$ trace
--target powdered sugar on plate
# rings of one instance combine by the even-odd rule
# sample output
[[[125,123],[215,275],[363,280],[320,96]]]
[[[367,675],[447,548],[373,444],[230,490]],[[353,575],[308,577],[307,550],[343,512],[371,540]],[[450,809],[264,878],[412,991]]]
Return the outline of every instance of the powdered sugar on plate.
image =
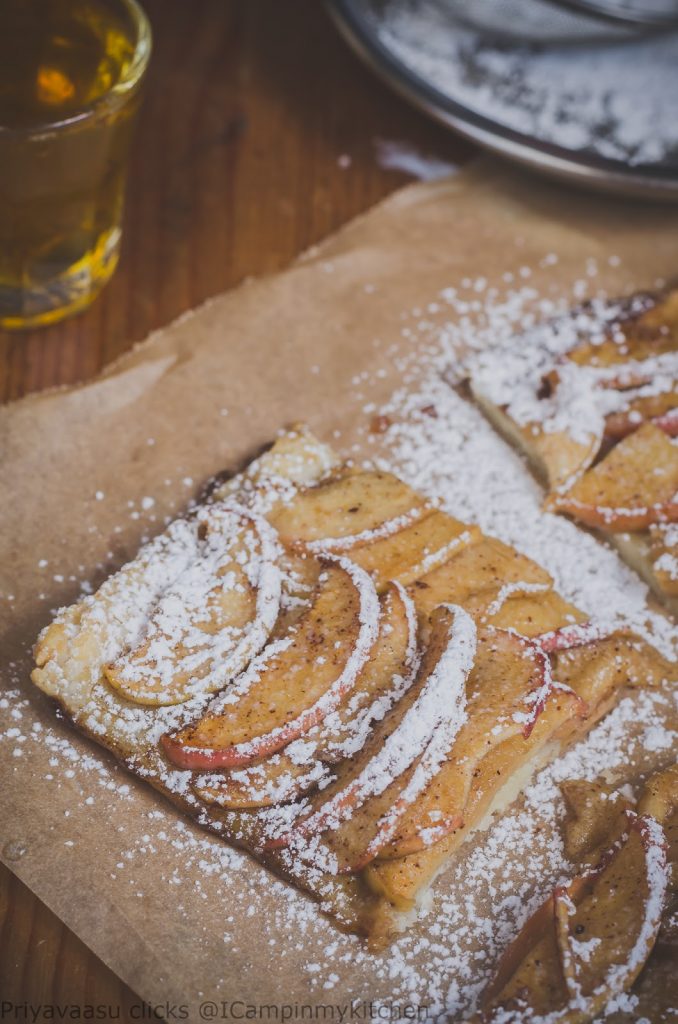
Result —
[[[674,102],[678,56],[678,34],[667,33],[647,39],[579,45],[526,45],[500,43],[458,22],[444,0],[419,5],[413,0],[370,1],[366,15],[382,45],[411,71],[444,96],[474,114],[523,135],[577,153],[585,153],[631,165],[678,166],[678,130]]]

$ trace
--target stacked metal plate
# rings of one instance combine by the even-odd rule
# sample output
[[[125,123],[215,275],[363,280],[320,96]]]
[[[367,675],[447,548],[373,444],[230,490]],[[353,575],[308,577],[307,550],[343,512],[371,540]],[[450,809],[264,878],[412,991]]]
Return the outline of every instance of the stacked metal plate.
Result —
[[[397,90],[428,113],[487,148],[556,176],[627,194],[678,201],[678,0],[330,0],[330,9],[345,36],[361,56]]]

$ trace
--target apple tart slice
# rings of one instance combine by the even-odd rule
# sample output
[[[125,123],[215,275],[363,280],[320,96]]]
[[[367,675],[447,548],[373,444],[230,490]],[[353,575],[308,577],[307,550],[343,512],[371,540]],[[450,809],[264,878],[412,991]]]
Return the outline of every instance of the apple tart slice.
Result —
[[[500,431],[525,454],[549,490],[545,507],[603,533],[645,580],[669,609],[678,610],[678,288],[661,296],[638,295],[623,303],[595,303],[553,323],[541,326],[535,336],[511,341],[511,346],[481,353],[470,366],[470,385],[474,397]]]
[[[483,1007],[476,1024],[544,1024],[551,1021],[580,1024],[593,1021],[633,986],[656,946],[671,941],[675,932],[675,900],[678,889],[678,765],[650,777],[636,809],[628,796],[605,784],[580,781],[565,782],[562,787],[570,812],[564,831],[566,853],[581,863],[581,871],[567,885],[560,885],[528,920],[504,954],[483,999]],[[651,993],[651,1002],[662,993]]]
[[[238,477],[217,483],[201,505],[154,540],[91,596],[60,612],[37,640],[33,682],[57,701],[76,726],[115,752],[132,771],[149,782],[207,829],[248,850],[273,870],[313,895],[341,926],[383,942],[399,927],[455,851],[515,797],[532,773],[598,720],[626,687],[658,684],[675,673],[652,648],[623,633],[605,634],[555,591],[549,573],[513,549],[448,515],[391,474],[340,464],[326,447],[301,428],[287,433]]]

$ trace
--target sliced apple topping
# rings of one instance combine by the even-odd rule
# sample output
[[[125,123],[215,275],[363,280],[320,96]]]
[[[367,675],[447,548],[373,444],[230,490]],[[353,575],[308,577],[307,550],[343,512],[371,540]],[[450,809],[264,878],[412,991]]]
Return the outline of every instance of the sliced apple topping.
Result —
[[[290,832],[271,844],[291,846],[293,854],[334,873],[360,870],[391,840],[401,816],[424,789],[440,766],[465,720],[465,685],[475,657],[476,631],[472,619],[459,607],[442,606],[434,613],[430,642],[421,664],[415,684],[386,719],[369,744],[339,772],[336,781],[312,801],[310,810]]]
[[[469,613],[482,619],[488,607],[507,586],[515,583],[521,586],[542,585],[547,588],[553,584],[548,573],[529,559],[496,539],[482,537],[477,542],[467,545],[445,562],[414,581],[410,588],[420,619],[420,623],[425,635],[429,618],[436,607],[445,602],[460,604]]]
[[[631,634],[615,633],[594,643],[571,647],[554,652],[554,674],[558,680],[571,686],[588,706],[587,722],[592,723],[598,720],[614,703],[620,690],[626,687],[655,687],[675,677],[675,667],[666,662],[654,648]]]
[[[654,353],[644,358],[631,358],[620,364],[600,368],[590,371],[598,387],[606,390],[631,391],[650,386],[656,381],[664,379],[671,383],[678,373],[678,351],[672,349],[662,353]]]
[[[219,697],[206,714],[193,724],[162,737],[162,745],[169,759],[181,767],[195,769],[243,766],[272,754],[306,733],[339,705],[353,689],[359,674],[370,655],[377,637],[379,613],[378,599],[371,578],[361,569],[344,558],[327,558],[312,607],[293,625],[285,636],[271,644],[225,694]]]
[[[381,602],[380,632],[371,658],[364,668],[356,686],[349,699],[324,720],[317,732],[317,749],[319,758],[326,763],[333,764],[351,757],[363,748],[376,722],[382,721],[413,684],[419,664],[416,612],[412,601],[400,584],[391,583]]]
[[[555,680],[548,652],[541,645],[540,638],[529,638],[510,630],[515,641],[522,646],[527,657],[532,659],[535,669],[534,684],[524,698],[524,710],[515,710],[513,717],[514,721],[521,724],[523,737],[528,739],[538,718],[545,706],[546,702],[555,690],[566,693],[575,700],[578,706],[578,715],[585,718],[587,711],[586,702],[568,685]]]
[[[486,995],[483,1012],[478,1019],[489,1024],[509,1024],[537,1018],[575,1024],[592,1021],[612,999],[628,990],[639,974],[653,946],[659,929],[667,883],[666,850],[661,827],[650,817],[640,817],[627,810],[625,831],[617,842],[606,851],[596,868],[587,870],[567,885],[558,887],[546,903],[530,918],[513,944],[507,949]]]
[[[404,585],[408,585],[454,557],[458,553],[477,541],[481,535],[479,528],[473,526],[469,527],[442,512],[434,510],[401,530],[350,551],[350,558],[371,574],[380,590],[390,580],[396,580]]]
[[[649,422],[619,443],[603,460],[577,480],[568,493],[551,495],[547,500],[546,507],[551,510],[565,512],[589,526],[602,527],[615,531],[629,531],[645,529],[653,523],[678,521],[678,450],[664,432]]]
[[[539,636],[538,640],[541,650],[549,654],[591,644],[610,636],[610,630],[592,621],[591,620],[560,627]]]
[[[674,764],[668,768],[651,776],[646,783],[638,805],[639,813],[652,816],[661,823],[665,825],[669,824],[671,828],[676,830],[667,835],[671,852],[671,860],[678,862],[678,764]]]
[[[642,394],[626,399],[623,409],[607,414],[605,422],[605,436],[608,441],[615,442],[631,434],[646,422],[651,422],[670,437],[675,437],[678,433],[678,396],[674,388],[670,390],[649,395]]]
[[[576,700],[566,692],[554,691],[527,740],[520,731],[495,746],[490,746],[475,768],[473,781],[463,813],[463,821],[460,827],[434,842],[435,833],[426,836],[432,843],[406,856],[393,859],[378,859],[367,865],[364,877],[371,888],[400,910],[412,910],[423,887],[472,834],[476,824],[485,820],[495,807],[503,807],[516,796],[513,780],[522,773],[527,765],[538,763],[550,742],[569,726],[578,709]]]
[[[479,764],[493,749],[513,736],[528,738],[555,687],[547,658],[531,642],[511,631],[490,628],[480,634],[475,662],[467,684],[467,720],[447,752],[444,761],[425,789],[402,817],[389,845],[380,851],[380,859],[402,857],[434,844],[462,825],[471,789]],[[579,703],[573,691],[567,688],[567,698],[578,711]]]
[[[270,519],[281,537],[287,543],[302,541],[326,549],[344,549],[368,542],[376,536],[386,536],[422,515],[427,506],[423,498],[396,477],[388,473],[372,471],[348,471],[329,478],[314,486],[297,493],[290,502],[275,511]]]
[[[287,545],[300,545],[315,553],[345,553],[355,563],[371,573],[380,591],[393,579],[406,585],[443,562],[481,535],[476,527],[469,527],[433,507],[406,485],[387,472],[361,471],[345,472],[297,494],[289,504],[277,510],[271,519]]]
[[[639,813],[654,818],[662,824],[668,844],[669,854],[668,854],[672,869],[672,887],[678,894],[678,763],[668,768],[651,776],[646,783],[638,805]]]
[[[263,647],[276,621],[280,602],[280,572],[275,563],[278,547],[274,532],[265,520],[245,510],[221,506],[208,506],[196,516],[198,539],[196,555],[161,595],[150,615],[141,641],[104,668],[108,683],[128,700],[147,705],[170,705],[222,689]]]
[[[207,804],[233,810],[250,810],[290,803],[299,799],[306,793],[331,780],[331,772],[325,764],[312,756],[306,761],[295,759],[283,751],[272,755],[255,764],[228,771],[201,773],[196,775],[192,782],[192,788],[196,795]]]
[[[411,601],[400,585],[392,584],[381,602],[379,634],[370,658],[364,666],[349,697],[304,736],[275,755],[244,769],[198,776],[193,784],[194,791],[206,802],[229,808],[254,808],[295,800],[308,791],[331,780],[332,774],[328,766],[353,756],[364,746],[376,724],[382,720],[412,684],[417,665],[416,615]]]
[[[660,415],[653,418],[652,422],[668,436],[673,438],[678,437],[678,407],[672,407]],[[676,400],[676,395],[674,394],[672,399]]]
[[[652,817],[661,824],[668,846],[669,876],[669,896],[665,910],[658,942],[670,947],[678,947],[678,763],[665,770],[654,774],[646,783],[638,805],[639,813]]]
[[[650,538],[649,542],[653,573],[663,593],[669,595],[678,595],[678,524],[656,524],[650,527]]]
[[[591,410],[588,417],[591,423],[581,439],[564,430],[544,429],[538,422],[522,428],[527,445],[534,450],[545,467],[548,486],[555,489],[566,486],[589,468],[598,454],[604,433],[604,420],[602,416],[595,416]]]
[[[629,308],[622,311],[621,316],[615,316],[603,337],[583,338],[569,351],[566,358],[580,365],[607,367],[626,363],[630,358],[638,361],[645,360],[675,350],[678,339],[676,328],[678,324],[678,290],[673,290],[660,297],[636,294],[628,301]]]
[[[600,851],[600,847],[609,842],[616,823],[620,822],[620,811],[633,810],[634,806],[631,800],[612,785],[578,779],[565,781],[560,785],[568,810],[568,816],[564,822],[563,833],[565,851],[569,859],[577,862],[588,861]]]

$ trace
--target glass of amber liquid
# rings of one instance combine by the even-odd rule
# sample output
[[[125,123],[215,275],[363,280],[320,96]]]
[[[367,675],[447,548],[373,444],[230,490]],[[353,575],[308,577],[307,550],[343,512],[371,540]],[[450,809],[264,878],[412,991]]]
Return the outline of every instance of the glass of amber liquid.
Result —
[[[117,264],[121,235],[121,221],[130,138],[151,46],[150,24],[135,0],[0,0],[0,328],[21,328],[52,323],[87,306],[111,276]]]

